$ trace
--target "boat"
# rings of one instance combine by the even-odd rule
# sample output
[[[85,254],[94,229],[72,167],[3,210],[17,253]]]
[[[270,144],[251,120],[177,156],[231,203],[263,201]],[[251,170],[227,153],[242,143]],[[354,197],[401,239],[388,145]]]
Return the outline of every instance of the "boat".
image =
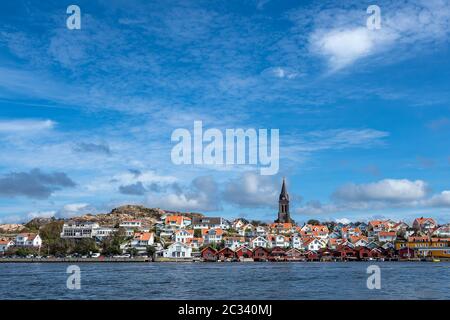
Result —
[[[432,258],[432,262],[440,262],[441,260],[437,258]]]

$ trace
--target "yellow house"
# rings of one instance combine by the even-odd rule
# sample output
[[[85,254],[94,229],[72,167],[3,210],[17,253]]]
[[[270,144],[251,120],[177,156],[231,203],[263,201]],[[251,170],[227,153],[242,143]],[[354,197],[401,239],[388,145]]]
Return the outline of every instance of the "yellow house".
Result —
[[[440,238],[418,237],[411,237],[406,241],[396,241],[395,246],[396,250],[406,247],[417,250],[417,255],[422,257],[445,258],[450,258],[450,238]]]

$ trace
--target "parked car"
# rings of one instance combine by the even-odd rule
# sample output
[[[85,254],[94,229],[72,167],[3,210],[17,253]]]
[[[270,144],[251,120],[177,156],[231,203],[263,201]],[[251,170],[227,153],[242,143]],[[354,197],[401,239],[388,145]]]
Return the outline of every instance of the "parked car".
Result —
[[[94,253],[90,255],[92,256],[90,257],[95,258],[99,258],[100,257],[100,253]]]

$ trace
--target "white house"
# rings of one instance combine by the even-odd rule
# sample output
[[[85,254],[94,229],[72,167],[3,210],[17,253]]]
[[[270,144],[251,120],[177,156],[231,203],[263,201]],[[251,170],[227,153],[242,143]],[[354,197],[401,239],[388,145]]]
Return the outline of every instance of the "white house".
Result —
[[[257,226],[255,231],[257,236],[259,236],[266,237],[267,235],[267,228],[263,226]]]
[[[434,219],[430,218],[426,218],[420,217],[422,218],[416,218],[413,223],[413,228],[417,231],[421,231],[427,233],[430,231],[434,230],[437,226],[437,224]]]
[[[188,243],[192,241],[188,239],[194,239],[194,230],[190,230],[183,229],[175,231],[174,238],[175,242]]]
[[[192,250],[190,246],[180,242],[176,242],[172,244],[171,244],[167,249],[163,251],[163,257],[172,258],[191,258]]]
[[[100,227],[98,223],[88,222],[75,221],[71,221],[63,224],[63,229],[61,234],[61,238],[71,238],[76,239],[89,238],[93,238],[95,235],[95,230]]]
[[[140,229],[142,226],[142,221],[138,220],[129,220],[125,221],[122,221],[119,225],[119,227],[124,228],[126,231],[126,236],[130,237],[133,236],[135,231]]]
[[[326,247],[326,243],[324,247],[324,245],[322,241],[316,238],[310,238],[306,240],[304,240],[303,245],[304,249],[306,250],[313,251],[317,251],[322,248]]]
[[[10,247],[14,246],[14,242],[12,240],[8,239],[0,239],[0,254],[4,254]]]
[[[245,244],[245,240],[244,237],[225,237],[224,239],[225,243],[225,247],[227,247],[233,250],[234,251]]]
[[[232,224],[232,228],[236,230],[240,230],[246,223],[241,219],[238,219],[234,220]]]
[[[101,241],[107,237],[111,236],[112,234],[118,230],[118,229],[113,228],[109,227],[101,227],[94,229],[93,233],[96,238]]]
[[[303,242],[301,237],[297,235],[293,235],[290,240],[290,245],[292,248],[301,249],[303,246]]]
[[[251,246],[253,249],[257,247],[261,247],[268,248],[269,246],[269,241],[266,239],[262,237],[257,237],[251,240]]]
[[[238,230],[239,235],[242,236],[248,237],[252,237],[255,235],[255,231],[256,229],[253,225],[249,223],[249,224],[244,225],[241,229]]]
[[[397,236],[395,231],[389,232],[383,232],[383,231],[378,233],[378,241],[381,242],[391,242],[395,241]]]
[[[22,233],[17,235],[14,242],[15,246],[34,247],[41,247],[42,245],[42,240],[39,235],[40,234],[30,233]]]
[[[269,235],[267,238],[269,245],[269,247],[273,248],[276,247],[283,247],[281,248],[289,247],[289,240],[283,235],[278,234],[276,235]]]
[[[176,229],[180,229],[185,228],[190,225],[192,224],[192,219],[186,216],[180,215],[168,215],[170,216],[166,216],[164,223],[166,228]]]
[[[224,233],[222,229],[212,229],[206,230],[202,229],[202,238],[204,239],[204,243],[206,244],[213,243],[217,243],[222,241],[223,233]]]
[[[154,233],[148,232],[136,232],[134,235],[133,239],[131,242],[131,247],[138,248],[144,248],[148,246],[150,246],[154,244]]]
[[[221,229],[226,230],[230,228],[229,224],[226,220],[221,217],[194,217],[192,221],[192,225],[193,229]]]
[[[433,236],[435,236],[441,238],[450,238],[450,224],[448,224],[443,226],[442,226],[437,229],[433,232]]]

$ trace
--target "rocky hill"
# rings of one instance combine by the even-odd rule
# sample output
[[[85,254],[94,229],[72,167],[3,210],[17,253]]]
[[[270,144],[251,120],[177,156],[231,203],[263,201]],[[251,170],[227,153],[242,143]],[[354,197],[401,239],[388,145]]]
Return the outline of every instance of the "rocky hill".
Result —
[[[64,219],[63,220],[83,221],[96,222],[103,226],[109,226],[113,227],[117,226],[120,222],[128,220],[141,220],[144,226],[151,227],[159,221],[164,214],[177,214],[187,216],[192,218],[196,216],[198,217],[203,215],[199,213],[169,211],[156,208],[148,208],[138,205],[125,205],[114,209],[110,213],[94,214],[87,213],[83,215]],[[6,224],[0,225],[0,233],[11,234],[19,233],[23,230],[38,230],[42,227],[58,219],[52,218],[34,218],[24,225],[22,224]]]
[[[24,229],[25,226],[21,224],[0,224],[0,234],[3,233],[17,233]]]
[[[204,216],[199,213],[192,213],[168,211],[157,208],[147,208],[143,206],[137,205],[125,205],[114,209],[110,213],[104,214],[87,214],[80,216],[71,218],[71,220],[80,221],[85,221],[96,222],[102,225],[109,226],[114,226],[118,224],[123,221],[130,220],[141,220],[145,226],[153,226],[156,222],[161,220],[161,217],[165,214],[178,214],[187,216],[191,217],[198,216]]]

